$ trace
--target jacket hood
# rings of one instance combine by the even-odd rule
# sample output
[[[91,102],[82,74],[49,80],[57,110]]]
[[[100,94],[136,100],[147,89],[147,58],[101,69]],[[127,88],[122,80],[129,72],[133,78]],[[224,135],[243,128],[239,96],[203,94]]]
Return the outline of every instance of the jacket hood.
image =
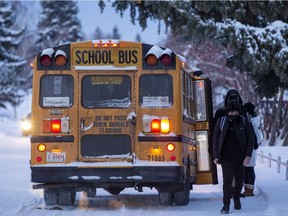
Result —
[[[237,90],[233,89],[232,89],[228,91],[225,97],[225,108],[227,105],[228,101],[232,100],[236,100],[240,103],[241,107],[243,104],[242,97],[241,99],[240,95]]]

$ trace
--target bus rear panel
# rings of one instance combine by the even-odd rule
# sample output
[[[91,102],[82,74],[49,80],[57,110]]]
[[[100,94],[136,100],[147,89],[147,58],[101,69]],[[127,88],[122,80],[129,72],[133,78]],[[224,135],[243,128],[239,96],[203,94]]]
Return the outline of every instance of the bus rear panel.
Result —
[[[74,205],[76,192],[82,191],[89,196],[95,196],[97,188],[102,188],[114,195],[119,194],[123,189],[131,187],[139,191],[144,187],[157,188],[160,204],[165,205],[187,205],[192,184],[213,184],[211,162],[208,150],[209,125],[211,109],[209,107],[209,80],[197,77],[182,59],[169,49],[142,43],[111,40],[94,40],[67,44],[43,50],[35,59],[34,64],[32,106],[31,159],[31,179],[34,189],[44,188],[44,199],[46,204]]]

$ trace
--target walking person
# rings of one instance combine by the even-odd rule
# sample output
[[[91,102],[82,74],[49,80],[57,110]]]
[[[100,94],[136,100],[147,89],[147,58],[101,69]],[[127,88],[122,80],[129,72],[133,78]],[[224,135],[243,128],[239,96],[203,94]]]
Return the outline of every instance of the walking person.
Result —
[[[212,123],[212,128],[213,128],[211,132],[212,136],[211,137],[213,141],[213,134],[214,128],[218,119],[226,115],[227,113],[226,109],[227,105],[230,101],[234,100],[238,101],[241,107],[241,111],[240,114],[244,116],[245,114],[244,108],[243,105],[243,101],[239,93],[236,89],[232,89],[228,90],[225,96],[224,103],[224,107],[221,107],[216,110]],[[235,196],[234,195],[234,190],[235,182],[234,177],[232,183],[231,197]],[[214,141],[210,142],[213,143],[213,142]],[[216,174],[217,176],[217,173]]]
[[[252,196],[254,196],[255,180],[255,172],[254,168],[256,164],[256,151],[258,147],[261,143],[263,139],[263,134],[261,130],[260,123],[260,116],[257,115],[255,111],[255,105],[250,102],[244,104],[244,108],[246,109],[248,119],[250,119],[255,134],[257,139],[257,143],[254,148],[252,154],[252,156],[249,163],[245,166],[244,190],[244,191],[241,195],[241,197]]]
[[[252,154],[254,143],[253,132],[250,124],[248,120],[241,115],[241,107],[240,103],[236,100],[232,100],[227,103],[226,108],[226,116],[219,118],[216,123],[214,130],[213,139],[213,162],[218,165],[219,164],[221,165],[223,177],[223,203],[224,205],[220,212],[223,214],[228,214],[230,209],[230,202],[232,186],[232,181],[234,176],[235,182],[235,188],[233,200],[234,200],[234,209],[241,210],[240,194],[242,189],[244,178],[244,174],[245,170],[243,165],[247,165],[249,162]]]

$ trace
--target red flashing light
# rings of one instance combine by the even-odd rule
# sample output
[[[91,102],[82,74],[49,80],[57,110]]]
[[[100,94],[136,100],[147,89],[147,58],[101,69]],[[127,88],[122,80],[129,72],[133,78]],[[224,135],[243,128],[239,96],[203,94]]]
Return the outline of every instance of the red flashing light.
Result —
[[[40,59],[40,64],[46,67],[49,67],[52,63],[52,57],[48,55],[45,54],[41,56]]]
[[[59,119],[53,119],[51,123],[51,129],[52,133],[60,133],[61,131],[61,120]]]
[[[153,119],[151,122],[151,132],[156,133],[160,133],[161,129],[161,123],[160,119]]]
[[[42,161],[42,157],[40,156],[39,155],[36,159],[37,162],[41,162]]]
[[[172,64],[172,59],[171,55],[167,54],[163,54],[161,57],[161,62],[164,66],[168,66]]]

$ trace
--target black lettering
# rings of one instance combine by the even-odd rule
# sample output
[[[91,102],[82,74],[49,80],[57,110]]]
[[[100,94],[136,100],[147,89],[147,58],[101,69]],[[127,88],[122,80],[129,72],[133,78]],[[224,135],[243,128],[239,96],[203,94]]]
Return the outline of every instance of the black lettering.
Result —
[[[138,63],[137,53],[138,55],[137,50],[133,50],[132,53],[132,58],[133,56],[132,63],[136,64],[137,63]]]
[[[85,59],[86,54],[87,56],[87,51],[83,51],[82,54],[82,60],[83,64],[87,64],[88,62],[89,61]]]
[[[107,64],[108,60],[108,52],[107,51],[103,51],[102,54],[102,62],[105,64]]]
[[[107,51],[109,52],[109,64],[114,64],[114,61],[112,61],[112,56],[111,51]]]
[[[107,122],[94,122],[94,127],[107,127]]]
[[[94,51],[89,51],[88,54],[88,60],[89,64],[93,63],[94,65]]]
[[[95,56],[95,60],[96,64],[100,64],[101,62],[101,51],[97,50],[99,51],[96,51]]]
[[[114,120],[117,121],[125,121],[127,119],[126,115],[116,115],[118,116],[114,116]]]
[[[124,56],[124,51],[120,50],[119,49],[118,56],[119,60],[119,64],[123,64],[125,59]]]
[[[103,119],[105,121],[111,121],[112,120],[112,116],[104,116]]]
[[[81,56],[81,51],[79,50],[77,50],[75,54],[76,54],[76,62],[75,60],[76,64],[80,64],[81,63],[81,59],[80,54]]]
[[[130,50],[126,50],[125,53],[126,63],[129,64],[131,63],[131,51]]]

